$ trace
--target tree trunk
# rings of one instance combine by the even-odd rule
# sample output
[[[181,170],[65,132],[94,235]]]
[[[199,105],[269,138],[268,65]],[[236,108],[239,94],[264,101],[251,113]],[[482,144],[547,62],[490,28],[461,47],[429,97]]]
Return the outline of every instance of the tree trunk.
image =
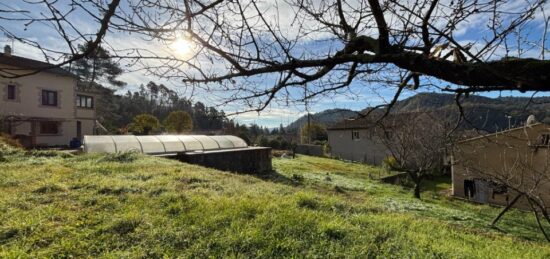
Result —
[[[421,199],[421,184],[422,178],[421,173],[417,172],[409,172],[409,176],[410,176],[414,184],[414,197],[418,199]]]
[[[546,240],[550,242],[550,238],[547,234],[540,220],[539,215],[534,205],[533,206],[533,201],[530,199],[528,199],[529,202],[533,212],[535,215],[538,226],[540,230],[543,234],[546,239]]]
[[[492,221],[491,226],[495,226],[496,224],[507,211],[516,203],[523,194],[518,194],[502,211],[498,214],[496,218]]]
[[[421,199],[420,192],[420,185],[419,183],[415,183],[414,191],[414,195],[416,197],[414,198]]]

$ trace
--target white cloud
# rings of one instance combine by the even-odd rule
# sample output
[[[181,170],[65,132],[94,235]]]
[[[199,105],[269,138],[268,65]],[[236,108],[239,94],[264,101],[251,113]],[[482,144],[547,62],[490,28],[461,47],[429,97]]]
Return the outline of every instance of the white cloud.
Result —
[[[277,127],[281,124],[286,125],[294,121],[302,116],[307,114],[307,112],[294,109],[274,108],[270,108],[272,109],[267,109],[259,113],[253,112],[249,112],[241,114],[230,116],[230,118],[235,119],[238,123],[248,124],[255,123],[263,126],[272,127]]]

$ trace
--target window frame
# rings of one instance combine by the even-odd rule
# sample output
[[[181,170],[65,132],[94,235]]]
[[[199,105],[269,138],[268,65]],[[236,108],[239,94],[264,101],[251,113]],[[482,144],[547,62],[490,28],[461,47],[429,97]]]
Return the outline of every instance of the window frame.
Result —
[[[537,142],[537,146],[549,146],[550,144],[550,133],[544,133],[540,134],[538,139]]]
[[[10,101],[17,101],[17,86],[13,84],[9,84],[5,87],[7,87],[6,99]]]
[[[360,133],[359,135],[359,130],[352,130],[352,139],[353,141],[357,141],[361,140]]]
[[[76,97],[76,107],[80,108],[89,109],[93,109],[95,106],[94,97],[92,96],[80,94],[77,94]],[[88,100],[90,101],[90,105],[88,105]]]
[[[59,101],[58,97],[58,93],[57,91],[42,89],[42,98],[41,102],[42,106],[58,107]],[[53,102],[48,98],[53,97]],[[50,94],[53,94],[51,97]]]
[[[60,123],[56,121],[40,121],[39,124],[39,131],[40,135],[59,135],[60,133]],[[48,130],[48,127],[45,125],[48,125],[49,123],[49,126],[55,125],[55,130]]]

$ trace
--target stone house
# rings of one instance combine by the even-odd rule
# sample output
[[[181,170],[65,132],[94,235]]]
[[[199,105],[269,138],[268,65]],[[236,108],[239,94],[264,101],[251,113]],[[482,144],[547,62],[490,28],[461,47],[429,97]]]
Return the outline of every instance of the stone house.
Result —
[[[1,130],[19,139],[22,144],[27,147],[50,146],[68,146],[73,139],[81,139],[85,135],[91,135],[96,133],[97,125],[95,106],[96,95],[92,93],[77,91],[77,77],[61,68],[51,68],[50,64],[35,60],[12,55],[10,46],[5,46],[4,53],[0,53],[0,122]]]
[[[451,157],[452,171],[452,194],[456,197],[468,199],[476,202],[500,205],[507,205],[516,197],[519,192],[528,192],[535,196],[540,197],[541,202],[550,204],[550,126],[542,123],[535,123],[530,125],[511,129],[500,132],[472,138],[458,142],[454,145]],[[518,208],[529,209],[530,206],[526,198],[521,198],[514,206]]]

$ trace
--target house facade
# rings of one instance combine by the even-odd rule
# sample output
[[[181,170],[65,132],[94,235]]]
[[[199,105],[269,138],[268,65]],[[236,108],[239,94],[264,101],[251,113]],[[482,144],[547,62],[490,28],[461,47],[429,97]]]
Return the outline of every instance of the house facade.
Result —
[[[520,192],[527,192],[536,197],[540,197],[540,201],[550,206],[550,126],[542,123],[537,123],[527,126],[511,129],[505,131],[464,140],[455,144],[451,158],[452,170],[452,192],[455,197],[459,197],[478,202],[505,206],[512,202]],[[522,196],[513,207],[525,209],[530,209],[529,201]]]
[[[332,157],[342,159],[374,165],[381,165],[386,158],[391,155],[389,151],[376,133],[376,127],[369,121],[365,119],[347,119],[327,129],[328,140]]]
[[[60,68],[48,68],[52,65],[46,63],[13,55],[8,45],[4,49],[4,53],[0,54],[0,118],[2,130],[20,140],[23,145],[28,147],[51,146],[68,146],[73,139],[80,139],[85,135],[93,135],[96,130],[95,94],[77,91],[77,78],[70,73]]]

